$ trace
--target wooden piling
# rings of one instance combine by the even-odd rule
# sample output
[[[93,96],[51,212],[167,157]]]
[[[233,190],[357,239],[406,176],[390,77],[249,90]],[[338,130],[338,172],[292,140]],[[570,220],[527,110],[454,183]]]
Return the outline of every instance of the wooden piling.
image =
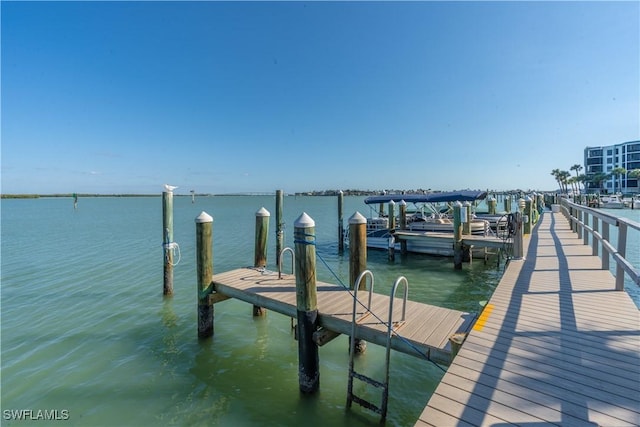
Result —
[[[524,222],[524,234],[526,235],[531,234],[531,230],[533,221],[532,200],[528,195],[525,199]]]
[[[399,204],[400,228],[402,230],[407,230],[406,213],[406,202],[402,199]],[[401,254],[404,255],[407,253],[407,242],[405,239],[401,239],[400,243],[401,249]]]
[[[504,211],[507,213],[511,213],[511,197],[509,196],[505,196],[504,199]]]
[[[276,203],[275,207],[276,223],[276,265],[279,265],[281,252],[284,247],[284,232],[283,209],[283,190],[276,190]]]
[[[497,201],[495,197],[489,197],[487,204],[488,204],[488,213],[493,215],[496,214]]]
[[[518,211],[514,213],[514,225],[513,248],[513,260],[521,260],[524,258],[523,241],[523,217],[522,212]]]
[[[366,218],[357,211],[348,219],[349,225],[350,244],[349,251],[349,278],[350,288],[353,290],[358,277],[367,267],[367,252],[366,229]],[[364,353],[366,349],[366,342],[358,338],[355,342],[355,353],[358,354]],[[358,290],[366,289],[366,280],[361,280]]]
[[[340,190],[338,196],[338,249],[340,255],[344,252],[344,232],[343,209],[343,203],[344,195],[342,190]]]
[[[163,230],[163,261],[164,266],[163,275],[163,295],[168,296],[173,295],[173,244],[173,191],[164,191],[162,194]]]
[[[212,232],[213,218],[203,211],[195,220],[196,224],[196,252],[197,274],[198,314],[198,338],[204,338],[211,337],[214,332],[213,324],[214,314],[213,304],[210,297],[212,291],[213,261]]]
[[[299,383],[300,391],[307,394],[316,392],[319,388],[319,360],[318,345],[313,341],[313,336],[318,327],[317,293],[316,284],[315,221],[303,212],[294,224],[295,264],[297,315],[297,324],[299,367]]]
[[[455,202],[453,205],[453,220],[454,234],[453,232],[454,240],[454,269],[461,269],[462,267],[463,252],[462,243],[462,231],[461,212],[462,204],[459,202]]]
[[[469,235],[471,230],[471,205],[469,201],[465,201],[462,206],[461,214],[462,230],[462,235]]]
[[[267,262],[267,246],[268,234],[270,215],[269,211],[263,207],[255,213],[255,234],[254,257],[254,267],[259,268],[266,268]],[[266,309],[262,307],[254,305],[253,308],[253,316],[262,316],[266,315]]]
[[[388,257],[389,261],[395,261],[395,239],[393,233],[396,227],[395,208],[395,203],[392,199],[389,203],[389,223],[388,229],[392,232],[389,238],[388,245]]]

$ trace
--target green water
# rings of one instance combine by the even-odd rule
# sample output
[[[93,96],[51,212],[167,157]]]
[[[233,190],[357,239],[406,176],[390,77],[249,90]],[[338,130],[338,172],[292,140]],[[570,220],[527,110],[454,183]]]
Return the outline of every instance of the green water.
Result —
[[[215,305],[215,334],[212,340],[197,340],[196,311],[195,217],[203,210],[214,217],[214,273],[253,264],[255,212],[264,206],[272,213],[269,236],[269,268],[275,270],[275,201],[273,196],[219,196],[206,198],[174,197],[174,240],[180,244],[181,259],[174,271],[174,297],[162,298],[163,267],[161,198],[81,198],[75,211],[72,199],[49,198],[1,201],[1,263],[2,425],[137,426],[298,426],[361,426],[378,424],[378,416],[356,405],[346,410],[348,355],[346,337],[340,337],[320,349],[320,392],[310,397],[299,393],[297,349],[288,318],[270,311],[265,318],[252,318],[252,306],[232,299]],[[410,299],[464,311],[478,311],[478,302],[489,298],[502,273],[502,267],[476,262],[455,272],[450,259],[414,255],[389,262],[384,251],[368,251],[368,265],[376,277],[376,292],[388,293],[394,280],[400,275],[408,277]],[[392,351],[388,425],[405,426],[414,424],[444,372],[429,362]],[[293,246],[293,222],[304,210],[316,221],[317,253],[343,282],[348,282],[348,253],[337,255],[337,199],[330,197],[286,197],[284,202],[285,246]],[[384,349],[370,344],[365,355],[357,359],[357,369],[372,377],[383,378]],[[53,422],[9,420],[9,412],[19,410],[56,412],[69,420]],[[367,217],[368,209],[359,197],[345,197],[345,222],[357,209]],[[335,282],[333,274],[318,261],[318,280]],[[356,392],[377,401],[376,391],[357,384]]]

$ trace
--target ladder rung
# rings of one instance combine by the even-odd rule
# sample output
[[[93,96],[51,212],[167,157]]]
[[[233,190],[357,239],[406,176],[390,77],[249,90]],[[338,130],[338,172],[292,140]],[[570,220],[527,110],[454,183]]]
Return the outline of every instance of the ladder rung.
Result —
[[[379,414],[382,414],[382,410],[376,405],[357,396],[353,394],[352,393],[351,400],[354,402],[365,408],[375,412]]]
[[[362,381],[379,388],[386,388],[385,384],[381,382],[354,371],[352,371],[352,376]]]

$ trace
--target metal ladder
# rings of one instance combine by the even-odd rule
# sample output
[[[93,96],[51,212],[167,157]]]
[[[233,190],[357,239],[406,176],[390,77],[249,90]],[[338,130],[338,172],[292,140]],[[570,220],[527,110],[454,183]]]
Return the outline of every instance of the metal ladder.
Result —
[[[373,313],[370,310],[373,290],[374,286],[374,277],[370,270],[365,270],[358,277],[354,285],[353,304],[352,329],[350,340],[349,361],[349,371],[347,397],[347,408],[351,408],[353,402],[374,412],[380,414],[382,420],[386,419],[387,412],[389,381],[389,367],[390,361],[391,339],[394,325],[393,318],[393,306],[396,290],[401,281],[405,283],[403,300],[402,317],[400,322],[396,322],[395,326],[405,322],[406,315],[406,303],[408,295],[408,281],[404,276],[400,276],[393,284],[389,306],[389,317],[387,325],[385,371],[385,376],[384,381],[379,381],[364,375],[355,371],[354,366],[354,360],[356,336],[357,324],[357,294],[360,283],[366,276],[370,276],[371,280],[369,291],[368,303],[366,309],[365,317]],[[353,393],[353,382],[354,378],[364,382],[382,390],[381,404],[379,406],[358,396]]]

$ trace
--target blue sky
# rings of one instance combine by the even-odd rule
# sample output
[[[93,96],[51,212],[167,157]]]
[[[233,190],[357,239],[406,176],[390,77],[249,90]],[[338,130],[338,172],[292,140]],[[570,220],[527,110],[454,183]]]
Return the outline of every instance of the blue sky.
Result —
[[[1,2],[2,193],[161,193],[163,183],[178,185],[177,193],[195,191],[212,193],[285,191],[290,192],[329,189],[554,189],[556,184],[549,172],[582,163],[584,146],[610,145],[640,138],[640,3],[634,2],[123,2]]]

